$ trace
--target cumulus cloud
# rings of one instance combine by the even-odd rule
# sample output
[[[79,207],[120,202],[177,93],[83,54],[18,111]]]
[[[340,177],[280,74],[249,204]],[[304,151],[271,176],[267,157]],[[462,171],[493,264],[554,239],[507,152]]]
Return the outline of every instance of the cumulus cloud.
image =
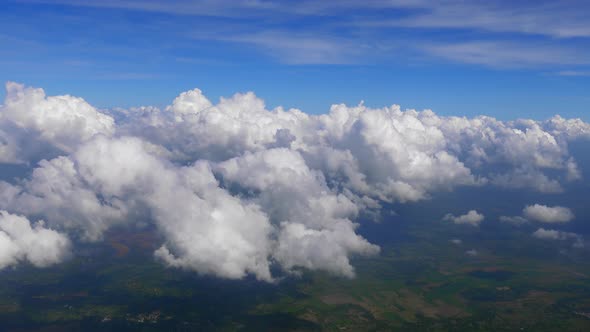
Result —
[[[82,146],[76,153],[67,157],[61,157],[42,163],[33,173],[33,177],[21,187],[13,189],[14,197],[7,201],[15,209],[23,210],[37,208],[38,213],[45,213],[50,223],[75,231],[80,231],[84,240],[100,240],[103,232],[114,224],[130,222],[141,217],[151,218],[168,240],[155,255],[170,265],[218,275],[229,278],[240,278],[250,272],[262,280],[271,280],[267,258],[270,248],[268,236],[271,230],[267,217],[256,205],[244,203],[219,187],[206,162],[199,162],[185,167],[173,165],[148,152],[140,139],[128,137],[113,139],[100,136]],[[135,211],[142,211],[143,215],[134,215]]]
[[[358,207],[345,195],[332,192],[326,184],[321,173],[311,170],[298,152],[283,148],[278,148],[255,153],[246,153],[243,157],[234,158],[219,164],[217,168],[225,181],[239,185],[242,189],[259,191],[260,195],[252,200],[267,210],[272,221],[280,223],[279,238],[279,245],[274,255],[275,259],[288,269],[296,267],[305,267],[313,269],[324,269],[350,277],[355,275],[348,259],[349,254],[374,254],[380,251],[378,247],[369,243],[353,231],[358,225],[351,221],[358,215]]]
[[[47,97],[43,89],[32,88],[9,81],[6,85],[6,96],[2,111],[3,119],[9,120],[21,127],[34,129],[39,131],[42,137],[61,145],[68,146],[70,141],[81,141],[86,140],[98,133],[109,134],[114,131],[114,122],[112,118],[99,112],[93,107],[81,98],[66,95],[62,96],[53,96]]]
[[[149,222],[162,234],[163,241],[154,256],[168,266],[234,279],[252,275],[261,280],[273,281],[273,266],[287,273],[298,273],[302,268],[323,270],[347,277],[354,277],[351,256],[377,254],[380,249],[358,233],[359,216],[378,216],[382,204],[412,202],[430,198],[433,194],[463,186],[474,187],[488,185],[545,192],[563,191],[563,182],[580,180],[580,171],[566,148],[569,141],[590,136],[590,126],[581,120],[556,117],[544,122],[521,120],[506,122],[488,117],[441,117],[430,111],[401,110],[398,105],[373,109],[362,104],[356,106],[333,105],[328,114],[310,115],[296,109],[267,109],[263,101],[252,92],[242,93],[212,103],[199,88],[182,93],[168,107],[161,109],[149,106],[128,109],[98,110],[80,98],[71,96],[46,96],[43,90],[8,82],[5,102],[0,108],[0,163],[16,162],[27,163],[35,168],[23,179],[0,182],[0,208],[29,217],[42,217],[50,227],[81,241],[100,241],[107,230],[115,226]],[[460,224],[479,225],[485,216],[473,210],[462,216],[447,215],[445,219]],[[564,219],[562,211],[544,218],[555,221]],[[35,260],[25,253],[9,261]]]
[[[492,183],[502,187],[515,189],[530,188],[542,193],[559,193],[563,192],[563,188],[561,184],[558,180],[550,178],[539,170],[520,168],[514,169],[516,170],[501,174],[494,174],[491,179]]]
[[[442,219],[446,221],[451,221],[456,224],[464,224],[474,226],[479,226],[479,225],[484,219],[484,215],[479,213],[475,210],[471,210],[466,213],[466,214],[458,216],[455,216],[451,214],[448,214]]]
[[[574,219],[575,217],[573,213],[569,208],[558,206],[551,207],[545,205],[535,204],[527,206],[523,209],[523,216],[527,219],[544,223],[566,223]]]
[[[575,217],[573,213],[569,208],[558,206],[550,207],[545,205],[536,204],[525,206],[522,212],[522,216],[502,216],[498,219],[502,222],[509,223],[516,225],[521,225],[529,222],[530,221],[535,221],[545,223],[565,223],[574,219]]]
[[[347,259],[349,254],[375,254],[379,249],[354,233],[357,225],[346,217],[354,217],[358,211],[357,206],[343,195],[330,194],[328,189],[317,180],[297,153],[283,149],[264,151],[268,156],[248,155],[238,159],[232,159],[216,166],[227,181],[232,180],[246,188],[262,190],[258,198],[249,200],[239,198],[220,187],[208,161],[198,161],[189,166],[180,166],[170,163],[147,150],[140,139],[129,137],[113,139],[101,136],[85,144],[73,155],[42,162],[34,172],[32,178],[21,186],[15,186],[4,183],[7,204],[16,210],[45,213],[50,222],[73,231],[81,231],[82,238],[90,241],[100,239],[104,231],[115,224],[137,219],[133,211],[142,211],[151,218],[166,238],[166,243],[155,252],[156,257],[169,265],[230,278],[240,278],[250,273],[262,280],[272,281],[270,270],[271,259],[275,259],[287,270],[299,267],[322,269],[352,277],[355,272]],[[289,173],[291,169],[302,172],[298,178]],[[240,163],[239,167],[232,168],[233,163]]]
[[[11,184],[0,181],[0,207],[6,209],[23,214],[38,215],[43,215],[50,224],[54,226],[74,231],[79,234],[82,239],[91,240],[97,240],[101,238],[104,231],[118,222],[122,222],[127,214],[126,210],[130,202],[126,202],[118,198],[114,198],[106,204],[100,193],[87,184],[86,180],[78,171],[78,167],[82,166],[74,156],[70,157],[61,156],[51,160],[42,160],[28,179],[17,184]]]
[[[533,237],[544,240],[574,240],[573,247],[580,248],[584,247],[584,242],[583,237],[578,234],[570,232],[566,232],[555,230],[540,228],[532,234]]]
[[[58,263],[68,256],[70,247],[70,241],[65,235],[45,227],[43,221],[39,221],[32,226],[28,219],[22,216],[11,214],[0,209],[0,269],[26,261],[37,267],[44,267]]]
[[[30,158],[42,153],[48,146],[66,152],[70,152],[81,143],[98,134],[107,135],[113,134],[115,130],[114,118],[100,112],[81,98],[66,95],[60,96],[46,96],[43,89],[33,88],[9,81],[6,85],[6,95],[4,104],[0,106],[0,161],[21,163],[30,161],[20,157]]]
[[[433,192],[451,189],[456,186],[492,184],[497,186],[546,192],[561,192],[563,188],[560,177],[553,175],[559,170],[567,180],[577,180],[580,176],[576,162],[569,155],[566,142],[581,137],[590,137],[587,124],[579,120],[567,120],[557,117],[545,122],[526,120],[507,122],[484,116],[471,119],[455,117],[440,117],[431,111],[401,111],[398,105],[374,110],[361,104],[355,107],[334,104],[328,114],[312,116],[295,109],[285,110],[281,108],[266,111],[264,102],[252,93],[237,94],[230,98],[223,98],[216,104],[211,104],[198,89],[181,94],[165,111],[141,108],[125,113],[119,124],[119,132],[140,137],[162,148],[161,153],[177,161],[188,162],[200,159],[223,161],[243,154],[278,147],[290,148],[301,152],[310,166],[323,172],[329,184],[339,185],[361,195],[384,201],[414,201],[427,198]]]

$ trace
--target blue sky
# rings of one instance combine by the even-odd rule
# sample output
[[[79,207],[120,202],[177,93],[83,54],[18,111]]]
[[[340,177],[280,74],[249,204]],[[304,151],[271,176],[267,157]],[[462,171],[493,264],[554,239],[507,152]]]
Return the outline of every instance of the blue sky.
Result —
[[[584,2],[502,1],[442,1],[436,2],[407,0],[379,1],[147,1],[9,0],[3,2],[0,20],[0,78],[42,87],[50,94],[70,94],[84,97],[92,104],[103,108],[148,105],[165,106],[180,92],[197,87],[213,100],[242,91],[253,91],[267,102],[268,106],[296,107],[310,113],[325,113],[332,103],[356,104],[363,99],[370,106],[400,104],[402,108],[431,109],[442,115],[490,115],[503,119],[522,117],[544,119],[556,114],[590,120],[590,21],[587,17],[590,5]]]

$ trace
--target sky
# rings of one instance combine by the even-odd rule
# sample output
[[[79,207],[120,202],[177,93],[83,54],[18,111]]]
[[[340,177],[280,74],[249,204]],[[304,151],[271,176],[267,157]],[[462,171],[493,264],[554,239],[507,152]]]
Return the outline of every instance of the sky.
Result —
[[[547,119],[555,114],[589,120],[590,97],[587,92],[590,82],[590,22],[585,15],[590,9],[586,1],[422,1],[418,0],[332,1],[212,1],[204,0],[188,1],[124,0],[120,1],[36,0],[5,0],[0,16],[0,80],[19,82],[44,88],[50,95],[69,94],[83,97],[96,107],[105,108],[151,105],[163,107],[182,91],[198,88],[213,100],[239,92],[253,91],[271,107],[298,108],[310,114],[327,113],[334,102],[355,105],[362,101],[375,108],[399,103],[403,109],[433,109],[437,114],[474,116],[484,114],[506,120],[517,118]]]
[[[337,276],[355,278],[354,257],[380,255],[382,244],[363,231],[363,224],[374,230],[399,218],[412,221],[411,210],[429,210],[428,222],[484,233],[495,226],[536,240],[557,243],[555,250],[586,251],[589,181],[590,122],[587,113],[588,53],[590,30],[582,3],[472,2],[371,1],[360,5],[354,1],[186,1],[168,2],[126,0],[93,2],[25,0],[6,3],[1,20],[0,72],[6,82],[0,110],[0,270],[26,264],[41,268],[61,263],[77,255],[80,244],[104,242],[107,232],[123,228],[131,231],[149,229],[159,234],[153,258],[166,266],[229,279],[252,277],[268,283],[299,275],[302,269],[325,271]]]

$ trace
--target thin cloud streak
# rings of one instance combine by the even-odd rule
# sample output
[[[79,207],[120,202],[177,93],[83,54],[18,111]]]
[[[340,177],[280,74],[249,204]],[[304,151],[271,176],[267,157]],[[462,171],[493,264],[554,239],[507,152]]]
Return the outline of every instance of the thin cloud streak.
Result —
[[[251,45],[259,52],[275,59],[279,63],[292,65],[311,64],[355,64],[394,63],[398,61],[411,61],[415,54],[452,60],[460,63],[505,69],[544,66],[582,65],[590,62],[590,52],[585,42],[590,35],[590,24],[576,2],[564,3],[541,3],[534,6],[499,2],[466,2],[452,0],[439,3],[423,1],[370,1],[361,4],[353,1],[293,2],[263,1],[174,1],[136,0],[91,2],[72,0],[23,0],[18,3],[45,4],[92,8],[136,11],[177,16],[178,20],[166,20],[167,28],[180,40],[194,39],[225,42],[236,47]],[[208,18],[202,21],[188,21],[180,18],[184,16],[202,16]],[[378,45],[404,45],[402,54],[399,47],[384,49]],[[461,31],[472,32],[467,39]],[[558,44],[554,38],[562,39]]]
[[[503,68],[514,68],[525,67],[565,65],[584,65],[590,63],[590,58],[584,53],[574,49],[550,45],[518,44],[514,42],[506,41],[474,41],[474,42],[431,44],[422,46],[421,49],[433,56],[444,58],[454,61],[464,63],[482,65],[490,67]]]
[[[532,6],[510,2],[506,3],[496,2],[468,2],[453,0],[437,2],[415,0],[369,1],[361,3],[354,1],[305,1],[297,2],[263,1],[214,1],[206,0],[188,1],[184,0],[163,2],[151,0],[136,0],[91,2],[74,0],[20,0],[26,3],[42,3],[84,7],[107,8],[153,12],[177,15],[185,15],[231,17],[248,17],[280,13],[285,16],[331,16],[349,12],[367,11],[373,16],[384,10],[404,11],[404,17],[394,19],[360,20],[361,25],[379,27],[445,28],[462,29],[477,29],[494,32],[513,32],[527,34],[542,35],[561,38],[590,37],[590,24],[586,18],[585,12],[578,9],[583,3],[579,1],[545,2],[536,3]]]
[[[474,29],[497,33],[505,33],[509,32],[530,35],[538,35],[561,38],[590,37],[590,24],[584,11],[579,9],[584,3],[577,1],[545,2],[536,2],[532,5],[525,5],[515,2],[506,2],[474,1],[470,2],[451,0],[438,2],[426,1],[393,1],[379,4],[384,8],[409,10],[408,14],[400,18],[375,20],[359,20],[357,24],[370,27],[400,27],[434,29]]]

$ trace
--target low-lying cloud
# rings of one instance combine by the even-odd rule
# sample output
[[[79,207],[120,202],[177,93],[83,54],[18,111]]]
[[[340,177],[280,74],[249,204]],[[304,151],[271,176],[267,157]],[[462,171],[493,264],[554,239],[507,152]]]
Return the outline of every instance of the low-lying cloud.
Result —
[[[475,210],[471,210],[464,214],[459,216],[455,216],[452,214],[447,214],[443,219],[443,220],[448,221],[450,221],[456,224],[464,224],[474,226],[479,226],[479,225],[484,219],[484,215],[479,213]]]
[[[566,223],[574,219],[575,217],[573,213],[569,208],[558,206],[551,207],[546,205],[534,204],[535,205],[526,206],[523,210],[523,216],[527,219],[544,223]]]
[[[576,233],[553,230],[549,229],[539,228],[532,235],[533,237],[544,240],[573,240],[573,247],[578,248],[584,248],[584,241],[582,236]]]
[[[69,255],[70,245],[70,241],[65,235],[50,229],[46,228],[43,221],[39,221],[32,225],[27,218],[0,210],[0,269],[22,262],[28,262],[33,265],[39,267],[45,267],[59,262]]]
[[[401,110],[397,105],[381,108],[333,105],[328,114],[311,115],[296,109],[266,109],[264,102],[249,91],[212,103],[197,89],[180,94],[167,108],[141,107],[128,109],[98,110],[80,98],[71,96],[46,96],[43,90],[8,82],[5,102],[0,107],[0,162],[34,166],[30,175],[17,181],[0,181],[0,206],[9,216],[42,217],[47,224],[14,230],[3,243],[13,249],[1,267],[27,261],[41,267],[64,259],[70,241],[100,241],[106,231],[115,226],[149,222],[162,234],[164,241],[154,254],[159,261],[170,266],[236,280],[250,274],[261,280],[274,281],[273,266],[285,273],[298,273],[302,268],[323,270],[350,278],[356,274],[349,258],[358,255],[375,255],[381,249],[357,233],[361,215],[379,216],[382,204],[413,202],[462,186],[492,186],[541,192],[562,192],[566,183],[580,180],[579,168],[566,147],[571,140],[590,136],[590,125],[580,120],[555,117],[547,121],[520,120],[505,122],[489,117],[441,117],[430,111]],[[573,219],[572,212],[534,205],[524,217],[544,222],[564,222]],[[39,256],[20,239],[33,237],[48,239],[47,257]],[[473,210],[462,216],[447,216],[452,222],[478,225],[485,217]]]

